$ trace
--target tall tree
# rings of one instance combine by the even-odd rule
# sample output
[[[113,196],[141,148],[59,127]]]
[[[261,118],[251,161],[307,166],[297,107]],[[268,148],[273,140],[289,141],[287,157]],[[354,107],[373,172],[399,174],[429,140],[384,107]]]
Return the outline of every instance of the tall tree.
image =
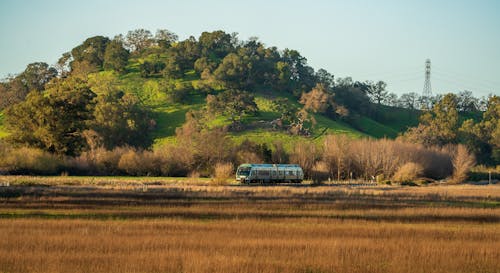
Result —
[[[333,99],[326,89],[325,85],[321,84],[317,84],[311,91],[302,95],[300,99],[300,103],[304,105],[304,109],[308,110],[312,110],[313,112],[324,113],[330,108],[332,108],[333,103]]]
[[[109,38],[101,36],[95,36],[85,40],[82,44],[72,49],[71,53],[73,60],[70,65],[73,70],[74,66],[74,63],[88,62],[91,65],[101,70],[104,60],[105,51],[107,46],[110,41]]]
[[[377,103],[379,105],[385,100],[388,93],[386,89],[387,84],[386,83],[382,81],[378,81],[378,82],[374,84],[372,83],[368,84],[371,86],[368,89],[368,94],[372,100],[372,101]]]
[[[125,38],[125,46],[132,52],[139,52],[153,45],[154,39],[153,41],[153,36],[149,30],[141,29],[135,29],[137,30],[128,31],[128,32]]]
[[[103,143],[106,148],[111,149],[118,146],[123,146],[127,145],[145,147],[150,145],[149,133],[152,125],[152,120],[149,111],[142,107],[137,97],[132,94],[126,94],[123,92],[115,89],[100,95],[95,100],[95,109],[93,113],[93,119],[89,121],[91,129],[98,133],[103,139]]]
[[[128,61],[129,53],[123,46],[123,43],[117,39],[113,40],[107,45],[104,56],[104,69],[110,70],[114,70],[120,72],[124,72]]]
[[[68,78],[58,81],[51,85],[43,94],[39,92],[31,92],[28,96],[25,101],[10,107],[6,111],[6,124],[9,129],[10,133],[9,139],[14,142],[22,143],[41,148],[45,150],[59,154],[76,155],[80,153],[85,147],[85,142],[81,132],[87,129],[86,121],[91,118],[92,99],[95,95],[81,79]]]
[[[228,53],[234,51],[234,46],[232,43],[232,36],[224,31],[218,30],[219,31],[207,32],[203,32],[200,36],[198,40],[200,45],[201,51],[201,55],[207,57],[215,57],[221,59],[225,57]]]
[[[158,29],[155,34],[154,39],[159,47],[164,48],[170,48],[174,42],[175,43],[178,39],[178,38],[177,34],[166,29]]]
[[[436,103],[431,111],[427,111],[422,114],[420,118],[420,122],[419,126],[411,128],[402,136],[410,142],[420,143],[427,145],[444,145],[450,143],[456,143],[458,135],[458,127],[459,125],[458,120],[457,99],[456,95],[450,93],[446,95],[437,103]]]

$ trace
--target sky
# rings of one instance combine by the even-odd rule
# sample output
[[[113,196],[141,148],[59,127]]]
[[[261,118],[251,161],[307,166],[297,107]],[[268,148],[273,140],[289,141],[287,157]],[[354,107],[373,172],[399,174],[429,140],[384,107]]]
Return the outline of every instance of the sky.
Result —
[[[0,0],[0,78],[22,72],[27,64],[39,61],[54,64],[63,53],[82,43],[85,39],[97,35],[112,37],[139,28],[147,29],[154,33],[158,29],[167,29],[176,33],[182,41],[190,36],[198,37],[204,31],[222,30],[229,33],[237,32],[242,41],[255,36],[267,46],[273,46],[298,50],[315,70],[324,68],[337,77],[349,76],[356,80],[386,81],[388,90],[397,94],[412,92],[421,93],[424,85],[425,59],[431,59],[431,84],[433,94],[470,90],[477,98],[492,93],[500,96],[500,0],[413,1],[365,0],[310,0],[306,1],[284,0],[254,0],[248,1],[222,0],[142,1],[122,0]]]

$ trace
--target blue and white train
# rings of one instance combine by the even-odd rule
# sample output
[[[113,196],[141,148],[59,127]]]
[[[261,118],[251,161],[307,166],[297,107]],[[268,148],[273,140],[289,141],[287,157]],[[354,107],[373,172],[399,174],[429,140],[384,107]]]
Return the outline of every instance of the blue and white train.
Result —
[[[263,183],[279,183],[283,182],[292,183],[301,183],[304,178],[304,174],[302,169],[299,165],[295,164],[243,164],[238,167],[236,174],[236,180],[242,183],[252,183],[256,182]]]

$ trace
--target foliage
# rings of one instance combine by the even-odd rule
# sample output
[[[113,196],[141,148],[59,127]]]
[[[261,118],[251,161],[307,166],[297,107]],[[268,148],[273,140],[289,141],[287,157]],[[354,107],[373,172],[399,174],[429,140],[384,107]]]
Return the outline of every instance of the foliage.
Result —
[[[229,117],[233,124],[234,124],[240,121],[243,115],[254,115],[258,110],[255,100],[253,95],[247,92],[242,91],[238,90],[231,89],[220,93],[221,94],[216,95],[207,95],[207,108],[209,112],[214,113],[220,113]]]
[[[404,134],[403,138],[410,142],[421,143],[428,146],[437,145],[444,145],[448,143],[457,143],[457,134],[459,126],[458,122],[457,99],[454,94],[446,94],[439,102],[435,104],[432,110],[423,113],[420,118],[420,124],[416,127],[411,128]]]
[[[90,128],[97,132],[102,138],[104,147],[110,149],[117,146],[131,145],[141,147],[146,147],[150,145],[149,133],[152,122],[149,112],[141,106],[137,97],[132,94],[126,94],[122,91],[114,90],[110,92],[96,97],[95,102],[95,109],[93,114],[93,118],[90,122]]]
[[[217,163],[214,168],[214,176],[211,182],[214,185],[223,185],[228,183],[228,182],[232,177],[234,170],[233,164],[228,162],[226,163]]]
[[[331,107],[333,103],[333,99],[331,95],[327,91],[323,84],[317,84],[311,91],[307,93],[303,93],[300,99],[300,103],[304,105],[304,109],[314,111],[312,112],[324,113]]]
[[[476,164],[474,155],[470,153],[464,145],[457,145],[456,150],[453,154],[452,160],[453,166],[453,174],[451,180],[455,183],[459,183],[464,182],[468,178],[468,174],[473,166]]]
[[[160,75],[162,71],[166,68],[166,64],[160,61],[151,62],[147,61],[144,61],[140,66],[141,76],[146,78],[149,77]]]
[[[123,46],[122,42],[118,40],[112,40],[107,46],[105,51],[104,58],[104,69],[110,70],[114,70],[120,72],[125,71],[126,66],[128,62],[129,53]]]
[[[5,82],[0,82],[0,110],[24,100],[27,95],[30,91],[40,91],[44,90],[46,84],[56,77],[58,73],[56,69],[43,62],[36,62],[27,65],[26,69],[18,75],[9,79]]]
[[[408,182],[412,182],[416,180],[418,178],[423,175],[424,171],[423,167],[420,164],[412,162],[409,162],[405,164],[401,166],[400,166],[394,174],[392,178],[395,182],[401,182],[399,183]]]
[[[27,144],[36,147],[55,153],[73,155],[80,153],[85,147],[85,142],[82,136],[82,132],[87,129],[86,120],[90,120],[92,113],[91,102],[95,95],[88,87],[85,83],[78,79],[72,78],[65,78],[57,81],[48,88],[44,94],[37,92],[31,92],[27,97],[25,101],[16,105],[9,107],[6,111],[6,125],[9,129],[11,133],[9,139],[14,142]]]
[[[70,64],[73,70],[75,63],[87,62],[90,65],[95,67],[99,69],[103,67],[105,53],[107,46],[110,41],[109,38],[101,36],[95,36],[85,40],[82,44],[72,49],[71,53],[73,60]]]
[[[141,29],[137,29],[135,30],[129,31],[126,36],[124,42],[125,46],[132,52],[139,52],[144,50],[149,47],[154,43],[153,38],[153,36],[149,30]]]

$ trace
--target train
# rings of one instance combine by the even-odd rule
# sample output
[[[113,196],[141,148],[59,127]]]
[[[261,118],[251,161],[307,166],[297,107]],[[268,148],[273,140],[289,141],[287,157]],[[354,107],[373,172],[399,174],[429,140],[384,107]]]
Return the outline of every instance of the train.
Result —
[[[242,164],[237,168],[236,175],[236,179],[238,182],[247,184],[256,182],[263,183],[301,183],[304,178],[304,174],[302,169],[299,165],[295,164]]]

